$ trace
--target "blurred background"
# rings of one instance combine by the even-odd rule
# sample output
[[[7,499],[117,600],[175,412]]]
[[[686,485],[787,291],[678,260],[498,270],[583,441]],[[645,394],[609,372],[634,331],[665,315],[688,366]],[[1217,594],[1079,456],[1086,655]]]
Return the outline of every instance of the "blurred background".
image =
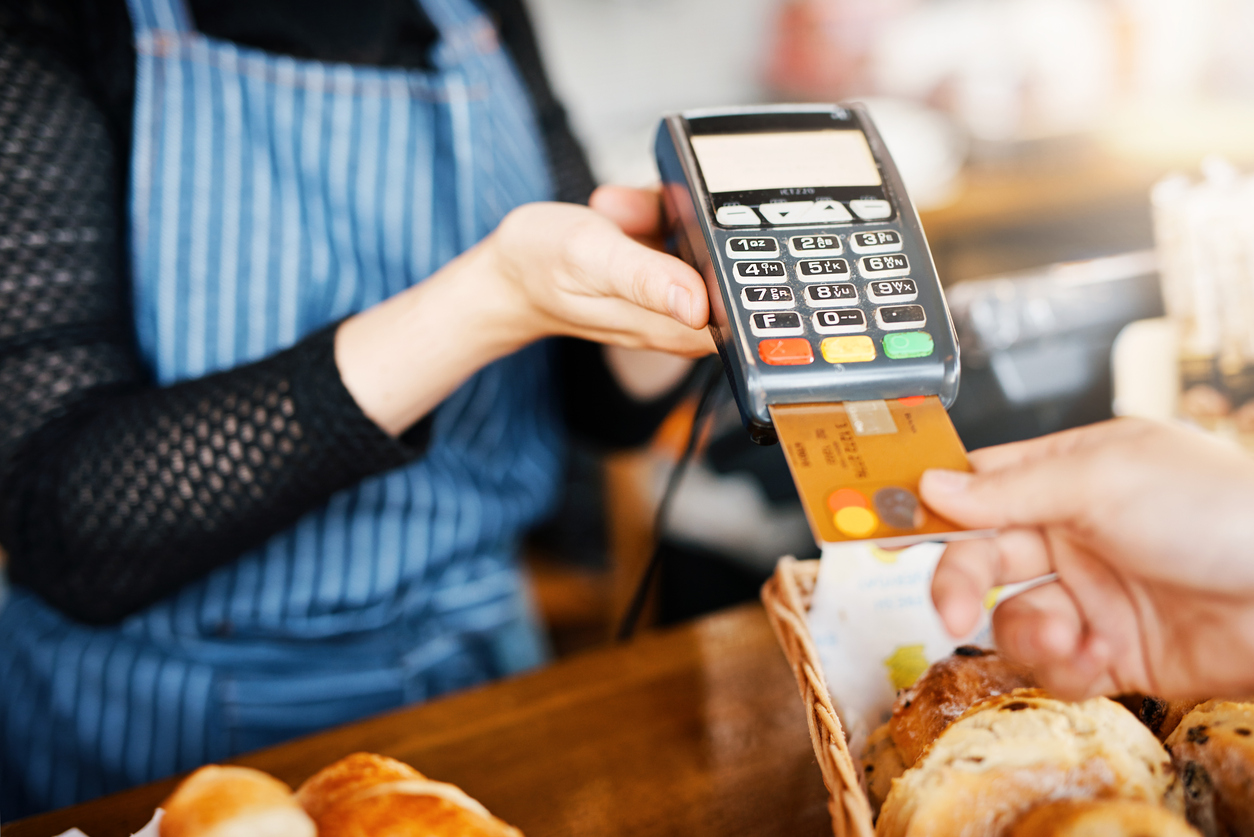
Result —
[[[963,355],[962,390],[951,414],[968,448],[1021,439],[1126,413],[1185,418],[1222,433],[1248,437],[1254,424],[1254,190],[1243,174],[1254,161],[1254,0],[528,0],[551,75],[601,181],[644,185],[657,180],[650,145],[660,114],[687,108],[757,102],[859,100],[868,104],[918,207],[959,332]],[[650,619],[665,624],[753,597],[779,555],[815,553],[779,449],[750,445],[728,397],[710,427],[707,450],[686,477],[662,541],[664,564]],[[689,431],[692,404],[674,414],[649,450],[605,457],[586,451],[576,462],[577,497],[536,539],[531,558],[537,591],[559,653],[605,641],[653,547],[652,515],[667,474]]]

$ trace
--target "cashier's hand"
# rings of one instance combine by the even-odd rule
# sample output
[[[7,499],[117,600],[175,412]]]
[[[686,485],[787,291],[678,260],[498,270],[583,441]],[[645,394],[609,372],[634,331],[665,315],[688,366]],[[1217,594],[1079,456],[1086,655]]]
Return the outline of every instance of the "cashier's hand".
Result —
[[[995,538],[951,543],[933,577],[933,598],[947,629],[956,636],[970,632],[980,616],[984,596],[991,588],[1056,572],[1060,579],[1010,599],[996,608],[993,621],[998,645],[1005,653],[1035,668],[1044,688],[1066,698],[1137,691],[1169,698],[1254,695],[1254,458],[1230,444],[1184,428],[1140,420],[1120,419],[1024,442],[980,450],[970,455],[975,474],[933,470],[926,473],[921,484],[922,499],[939,513],[967,527],[1001,529]]]
[[[684,362],[648,363],[643,348],[692,358],[715,350],[706,326],[709,309],[703,279],[685,263],[660,251],[661,215],[657,191],[605,186],[592,195],[591,208],[559,203],[530,203],[513,210],[490,235],[425,280],[342,322],[336,334],[335,359],[343,383],[361,409],[384,431],[398,436],[429,412],[472,375],[494,361],[544,337],[567,335],[605,343],[620,353],[634,354],[634,365],[614,355],[606,358],[629,392],[645,399],[684,373]]]
[[[690,357],[706,355],[715,349],[706,327],[709,313],[706,288],[700,275],[681,260],[662,252],[661,208],[657,191],[607,185],[593,193],[588,208],[563,203],[532,203],[512,211],[485,242],[482,248],[507,297],[513,322],[524,329],[526,342],[546,336],[565,335],[628,348],[652,349]]]

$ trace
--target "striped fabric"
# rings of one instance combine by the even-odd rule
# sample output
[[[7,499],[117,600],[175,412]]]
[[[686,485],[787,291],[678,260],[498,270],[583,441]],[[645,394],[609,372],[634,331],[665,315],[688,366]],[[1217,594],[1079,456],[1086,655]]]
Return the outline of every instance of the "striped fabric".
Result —
[[[69,622],[29,595],[15,590],[0,619],[14,641],[0,656],[4,701],[4,764],[20,771],[28,808],[60,806],[535,664],[544,656],[513,552],[519,532],[551,505],[561,457],[544,346],[537,346],[489,366],[448,399],[436,414],[430,451],[416,463],[341,493],[262,546],[113,629],[91,629]],[[162,385],[236,366],[286,348],[310,332],[416,284],[493,229],[509,208],[551,194],[542,143],[526,93],[484,16],[466,0],[421,0],[442,35],[431,72],[323,64],[276,56],[201,36],[179,0],[129,0],[138,58],[131,196],[134,318],[142,355]],[[475,311],[457,312],[473,329]]]

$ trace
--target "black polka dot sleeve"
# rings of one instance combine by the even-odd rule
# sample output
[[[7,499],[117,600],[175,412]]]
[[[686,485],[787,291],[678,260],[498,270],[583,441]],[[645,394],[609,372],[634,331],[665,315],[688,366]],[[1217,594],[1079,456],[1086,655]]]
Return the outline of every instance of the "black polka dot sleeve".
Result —
[[[149,383],[134,346],[121,259],[115,160],[101,114],[83,88],[83,81],[49,54],[0,32],[0,541],[8,555],[10,577],[76,619],[96,623],[113,622],[159,599],[289,525],[336,491],[407,461],[425,447],[426,422],[396,441],[367,419],[342,385],[333,358],[333,328],[313,335],[287,351],[248,366],[160,389]]]

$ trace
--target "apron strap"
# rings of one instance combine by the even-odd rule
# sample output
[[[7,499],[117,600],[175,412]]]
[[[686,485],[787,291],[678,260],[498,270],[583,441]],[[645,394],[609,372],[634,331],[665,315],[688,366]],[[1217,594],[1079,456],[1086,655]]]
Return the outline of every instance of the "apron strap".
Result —
[[[496,31],[489,17],[471,0],[414,0],[423,10],[440,33],[440,40],[434,55],[437,66],[445,67],[455,64],[460,64],[470,58],[494,53],[501,49]]]
[[[195,31],[190,13],[183,0],[127,0],[134,34],[138,35],[155,30],[187,34]]]

